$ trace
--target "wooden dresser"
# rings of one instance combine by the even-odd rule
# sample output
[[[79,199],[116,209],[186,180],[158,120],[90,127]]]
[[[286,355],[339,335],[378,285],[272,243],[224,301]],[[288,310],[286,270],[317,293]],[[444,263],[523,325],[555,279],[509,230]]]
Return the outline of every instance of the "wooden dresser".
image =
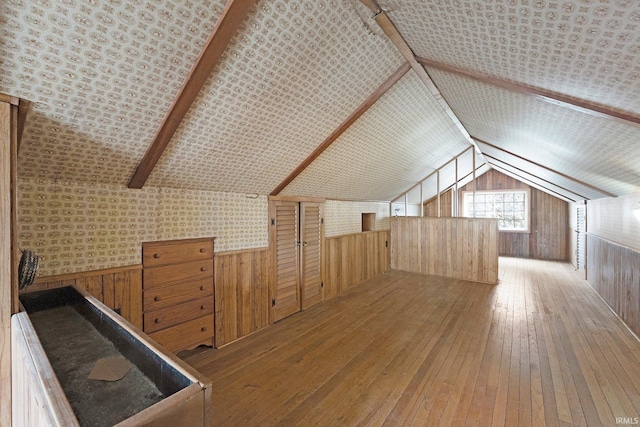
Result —
[[[142,243],[143,271],[143,331],[174,353],[184,349],[191,349],[201,344],[213,346],[214,340],[214,238],[149,242]]]

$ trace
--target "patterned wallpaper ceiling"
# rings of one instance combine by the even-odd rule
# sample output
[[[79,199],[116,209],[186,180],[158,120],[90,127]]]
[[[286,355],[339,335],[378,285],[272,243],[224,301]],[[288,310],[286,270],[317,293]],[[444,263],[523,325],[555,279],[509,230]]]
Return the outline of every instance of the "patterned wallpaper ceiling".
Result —
[[[90,2],[81,0],[41,1],[10,0],[0,2],[0,91],[32,101],[32,107],[27,120],[19,160],[19,173],[24,176],[92,183],[126,184],[153,138],[182,83],[224,9],[225,0],[179,3],[169,0]]]
[[[289,195],[304,194],[321,197],[372,200],[391,200],[468,147],[469,144],[429,93],[427,89],[415,74],[410,73],[405,76],[285,189],[282,194]]]
[[[637,0],[481,0],[472,1],[450,0],[380,0],[380,6],[389,11],[389,15],[417,56],[423,57],[505,79],[546,89],[640,114],[640,5]]]
[[[198,108],[191,109],[149,180],[148,185],[191,186],[246,193],[268,194],[320,144],[381,84],[403,63],[402,57],[386,37],[369,33],[348,2],[307,0],[302,2],[264,1],[246,23],[246,27],[230,45],[221,64],[208,81],[196,102]]]
[[[640,190],[640,130],[640,126],[627,125],[617,121],[570,109],[530,96],[512,92],[442,71],[430,70],[431,74],[472,136],[515,154],[613,194],[626,194]],[[516,159],[508,159],[491,149],[492,155],[511,162],[515,166],[527,169],[526,165]],[[574,183],[556,182],[580,194],[585,194],[583,187]],[[537,168],[529,171],[540,177],[557,181],[559,177],[544,173]],[[598,197],[598,193],[586,192],[588,196]]]
[[[70,182],[126,185],[155,135],[180,88],[225,7],[226,0],[47,1],[7,0],[0,2],[0,91],[32,101],[21,149],[18,172],[25,177]],[[248,15],[146,183],[150,186],[243,193],[268,194],[279,184],[354,111],[404,60],[372,18],[372,13],[357,0],[259,0]],[[416,55],[518,83],[543,88],[633,114],[640,114],[640,2],[629,0],[533,0],[526,2],[506,0],[379,0]],[[436,70],[428,70],[445,99],[472,135],[617,195],[640,190],[639,127],[608,120]],[[411,71],[283,191],[287,194],[361,200],[389,200],[469,146]]]

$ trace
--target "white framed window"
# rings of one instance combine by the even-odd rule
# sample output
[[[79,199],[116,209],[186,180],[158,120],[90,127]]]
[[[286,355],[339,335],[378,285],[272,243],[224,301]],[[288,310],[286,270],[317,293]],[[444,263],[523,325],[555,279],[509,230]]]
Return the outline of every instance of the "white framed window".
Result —
[[[529,190],[494,190],[490,191],[475,191],[475,210],[474,207],[474,192],[463,192],[463,202],[464,216],[468,217],[487,218],[495,218],[499,220],[499,230],[503,231],[518,232],[529,232]]]

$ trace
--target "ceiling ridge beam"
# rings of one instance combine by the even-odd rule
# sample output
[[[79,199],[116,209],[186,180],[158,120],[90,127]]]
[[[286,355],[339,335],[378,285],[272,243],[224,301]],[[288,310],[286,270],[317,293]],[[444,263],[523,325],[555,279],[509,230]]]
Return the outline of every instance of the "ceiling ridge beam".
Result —
[[[449,117],[468,142],[475,147],[478,153],[481,153],[480,149],[470,135],[462,123],[443,96],[423,66],[417,60],[413,51],[393,23],[384,10],[378,6],[378,13],[369,4],[378,5],[372,0],[361,0],[361,2],[370,7],[376,14],[374,18],[385,34],[386,34],[402,55],[409,63],[416,74],[427,88],[438,104]]]
[[[574,202],[578,201],[559,193],[539,184],[533,182],[529,179],[506,169],[502,166],[494,164],[489,161],[488,163],[497,171],[520,181],[525,184],[544,192],[551,193],[556,197],[568,202]],[[571,192],[572,195],[576,193]]]
[[[485,153],[484,155],[493,166],[496,163],[491,163],[491,161],[500,163],[502,168],[505,169],[505,165],[518,171],[524,174],[530,175],[532,177],[554,186],[585,200],[589,199],[589,198],[563,186],[559,185],[530,172],[524,170],[509,163],[509,162],[502,160],[490,155]],[[537,184],[550,191],[552,191],[551,189],[540,184]],[[533,182],[530,178],[529,182]]]
[[[410,65],[405,62],[362,103],[337,129],[333,132],[301,163],[269,194],[272,196],[276,196],[285,188],[305,169],[336,140],[382,96],[398,81],[410,70]]]
[[[164,119],[161,126],[131,178],[128,185],[129,188],[142,188],[189,110],[192,104],[221,58],[229,43],[244,21],[250,10],[257,0],[229,0],[225,9],[215,26],[211,34]]]
[[[479,144],[486,145],[490,147],[500,151],[504,153],[517,158],[526,162],[544,169],[583,186],[609,197],[616,197],[616,195],[584,182],[573,177],[567,175],[543,165],[518,155],[507,150],[482,140],[478,138],[473,137]]]
[[[544,101],[552,103],[570,109],[588,114],[624,122],[628,124],[640,125],[640,115],[614,109],[601,104],[593,103],[585,100],[564,95],[560,93],[533,86],[530,86],[502,79],[429,59],[420,57],[416,57],[417,61],[424,66],[455,74],[510,91],[540,98]]]

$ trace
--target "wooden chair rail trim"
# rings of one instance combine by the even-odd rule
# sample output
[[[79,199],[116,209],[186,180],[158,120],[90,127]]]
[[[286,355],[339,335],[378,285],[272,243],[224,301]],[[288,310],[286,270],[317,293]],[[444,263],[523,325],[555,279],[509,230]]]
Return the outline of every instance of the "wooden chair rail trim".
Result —
[[[98,276],[138,270],[142,270],[142,264],[137,264],[135,265],[117,267],[105,269],[63,274],[57,275],[42,276],[35,279],[34,284],[46,283],[60,281],[68,281],[82,278]]]
[[[335,239],[338,239],[346,237],[362,235],[381,233],[385,232],[388,233],[390,232],[390,228],[385,230],[375,230],[359,232],[331,236],[327,236],[326,235],[325,240]]]
[[[270,246],[266,246],[264,247],[250,248],[230,251],[218,252],[214,253],[214,257],[232,256],[246,253],[250,253],[268,251]]]
[[[640,253],[640,249],[638,248],[634,248],[627,245],[621,244],[617,242],[608,239],[600,236],[600,235],[590,232],[584,232],[585,235],[588,236],[594,237],[602,241],[607,243],[624,249],[629,250],[636,253]]]

